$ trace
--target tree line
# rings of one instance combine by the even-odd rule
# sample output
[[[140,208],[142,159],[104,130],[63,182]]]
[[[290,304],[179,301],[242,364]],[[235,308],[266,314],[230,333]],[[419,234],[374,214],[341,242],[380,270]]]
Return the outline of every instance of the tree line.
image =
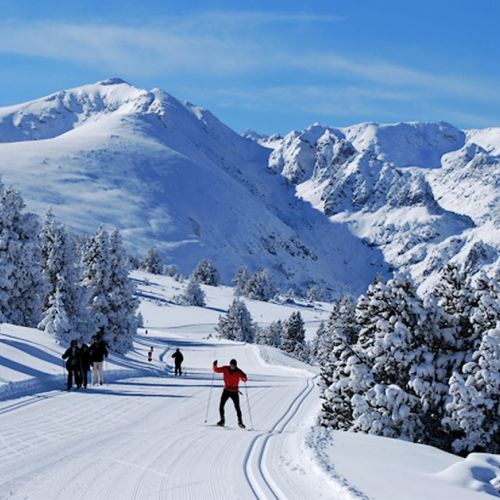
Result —
[[[26,211],[24,202],[18,190],[0,183],[0,321],[41,329],[65,343],[73,339],[88,343],[99,330],[105,331],[105,339],[110,348],[121,353],[131,348],[133,335],[137,329],[139,319],[137,315],[138,301],[135,297],[135,288],[128,276],[129,260],[124,248],[120,234],[117,230],[108,231],[101,226],[95,234],[84,236],[74,234],[56,219],[50,210],[41,221],[37,215]]]
[[[456,265],[448,264],[431,293],[421,298],[409,276],[395,277],[386,283],[378,280],[371,285],[366,293],[355,301],[347,297],[334,303],[328,322],[320,327],[309,350],[321,367],[322,395],[323,400],[320,424],[337,429],[359,431],[434,445],[440,448],[463,454],[473,451],[500,452],[500,298],[499,273],[470,276]]]

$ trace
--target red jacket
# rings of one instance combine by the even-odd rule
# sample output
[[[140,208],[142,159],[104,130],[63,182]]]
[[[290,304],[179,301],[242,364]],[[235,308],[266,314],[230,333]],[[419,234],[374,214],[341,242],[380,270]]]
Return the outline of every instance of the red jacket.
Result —
[[[239,380],[245,382],[248,380],[246,375],[243,371],[238,368],[231,370],[229,365],[227,365],[220,367],[213,365],[213,371],[217,373],[223,373],[224,383],[224,389],[233,392],[238,392],[238,388]]]

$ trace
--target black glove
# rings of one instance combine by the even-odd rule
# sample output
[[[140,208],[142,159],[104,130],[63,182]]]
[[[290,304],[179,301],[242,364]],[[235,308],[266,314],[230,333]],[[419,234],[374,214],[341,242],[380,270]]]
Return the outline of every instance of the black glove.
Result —
[[[217,360],[214,360],[213,365],[216,366],[217,366]]]

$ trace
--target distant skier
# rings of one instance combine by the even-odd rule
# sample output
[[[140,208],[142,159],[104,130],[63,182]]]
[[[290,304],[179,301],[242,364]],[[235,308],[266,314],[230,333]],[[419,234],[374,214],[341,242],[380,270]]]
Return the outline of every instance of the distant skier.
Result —
[[[69,347],[62,356],[62,359],[67,359],[66,364],[66,368],[68,372],[67,379],[67,390],[70,391],[72,387],[73,383],[73,378],[76,385],[77,385],[77,389],[81,389],[81,362],[80,351],[78,348],[76,340],[72,340]]]
[[[85,390],[88,384],[88,374],[90,370],[92,363],[91,359],[91,355],[89,347],[86,343],[83,343],[80,350],[81,366],[81,375],[82,385]]]
[[[180,351],[178,347],[171,357],[174,358],[175,368],[175,376],[179,375],[180,377],[182,374],[182,370],[181,366],[184,358],[183,357],[182,353]]]
[[[239,427],[244,429],[245,427],[242,420],[242,416],[239,399],[239,380],[246,382],[248,379],[245,373],[237,367],[237,363],[236,359],[231,359],[230,364],[218,368],[216,359],[213,363],[213,371],[217,373],[223,373],[224,383],[224,389],[221,396],[219,408],[220,416],[220,421],[216,424],[220,426],[225,426],[224,407],[229,397],[233,401],[237,415]]]
[[[104,380],[103,373],[103,362],[105,357],[108,358],[108,351],[105,343],[102,339],[101,333],[98,333],[95,337],[94,341],[90,348],[90,358],[93,366],[92,373],[92,382],[95,386],[98,382],[101,386]]]

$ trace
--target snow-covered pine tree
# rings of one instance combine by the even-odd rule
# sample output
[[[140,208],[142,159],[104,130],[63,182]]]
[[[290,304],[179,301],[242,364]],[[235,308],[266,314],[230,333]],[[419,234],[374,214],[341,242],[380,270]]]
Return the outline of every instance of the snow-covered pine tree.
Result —
[[[367,361],[370,371],[367,378],[360,382],[369,382],[363,393],[358,393],[352,398],[353,408],[353,429],[393,437],[401,437],[412,440],[419,439],[424,433],[424,426],[421,420],[422,409],[420,399],[416,394],[411,383],[411,374],[416,365],[420,365],[426,357],[426,337],[423,327],[426,323],[426,312],[409,277],[403,276],[391,279],[385,286],[380,283],[367,296],[369,301],[368,308],[362,312],[371,311],[371,318],[357,311],[358,318],[362,318],[363,323],[356,348],[357,353]],[[367,338],[367,332],[371,333],[371,338]]]
[[[449,383],[454,372],[460,373],[462,365],[471,359],[474,350],[480,342],[480,331],[475,329],[472,320],[479,301],[474,294],[470,278],[454,264],[447,264],[443,270],[440,280],[430,295],[426,295],[424,302],[429,318],[427,330],[428,334],[425,342],[431,357],[429,363],[422,363],[418,369],[418,376],[413,377],[412,384],[422,403],[423,413],[422,417],[427,431],[426,441],[445,449],[450,449],[451,443],[449,433],[442,432],[442,424],[449,396]]]
[[[19,192],[10,187],[5,187],[0,181],[0,320],[20,325],[35,327],[41,319],[41,308],[46,285],[40,266],[41,260],[40,243],[38,236],[40,228],[38,219],[34,214],[24,212],[25,204]]]
[[[271,323],[265,327],[261,329],[260,336],[260,341],[257,343],[260,343],[274,347],[281,348],[282,338],[284,328],[282,320],[271,321]]]
[[[234,295],[239,296],[244,295],[248,281],[250,278],[250,272],[246,266],[241,266],[236,273],[233,279],[234,291]]]
[[[90,315],[92,322],[89,321],[89,329],[88,333],[91,338],[94,335],[102,328],[106,329],[108,322],[108,314],[110,309],[109,296],[111,289],[111,283],[109,269],[109,234],[102,225],[94,235],[90,236],[86,243],[82,257],[83,273],[83,278],[82,283],[86,288],[89,295]]]
[[[462,368],[462,374],[454,372],[450,380],[449,394],[451,399],[446,406],[447,414],[442,423],[458,437],[451,443],[454,451],[460,453],[478,451],[496,454],[500,453],[500,320],[494,329],[487,330],[484,334],[479,347],[473,354],[472,361],[465,364]]]
[[[269,271],[261,268],[256,271],[248,280],[245,290],[245,295],[252,299],[264,301],[268,301],[276,294],[276,289]]]
[[[301,360],[306,361],[305,334],[304,323],[301,315],[299,311],[295,311],[289,318],[284,325],[284,330],[282,336],[282,342],[281,349],[284,351]]]
[[[133,336],[136,334],[138,326],[137,310],[139,305],[139,300],[135,297],[136,287],[129,277],[129,265],[127,255],[123,247],[122,239],[118,230],[113,230],[109,236],[108,254],[109,262],[109,290],[107,304],[107,324],[105,328],[106,335],[106,339],[111,349],[123,354],[132,347]]]
[[[62,225],[56,222],[51,211],[48,211],[43,222],[40,236],[42,247],[42,269],[48,284],[43,306],[44,316],[38,327],[56,336],[65,342],[75,339],[79,341],[88,341],[88,298],[87,293],[81,282],[82,271],[80,265],[80,256],[77,251],[75,243],[71,235],[66,231]],[[65,327],[54,327],[53,322],[58,322]],[[57,316],[60,312],[64,317],[59,320]],[[56,300],[56,295],[60,297]]]
[[[48,306],[45,311],[44,317],[38,326],[38,328],[55,337],[61,340],[63,344],[67,344],[72,340],[77,338],[71,327],[64,305],[63,295],[60,289],[56,288],[54,293],[48,297]]]
[[[234,298],[232,305],[230,307],[226,316],[219,316],[219,321],[216,330],[222,338],[238,341],[253,343],[255,339],[255,327],[250,314],[244,302]]]
[[[182,296],[185,303],[192,306],[204,307],[206,305],[205,298],[205,293],[201,288],[197,280],[193,277],[191,277]]]
[[[213,263],[206,259],[202,259],[198,264],[194,271],[193,270],[192,276],[200,283],[213,286],[217,286],[220,281],[220,277],[218,272]]]
[[[471,279],[454,264],[447,264],[443,270],[441,278],[431,293],[436,299],[441,312],[438,322],[442,343],[449,346],[450,351],[457,353],[455,362],[457,366],[461,365],[466,354],[471,352],[477,344],[478,336],[474,334],[474,329],[471,320],[475,300],[472,290]]]
[[[477,274],[472,280],[473,308],[470,320],[476,337],[482,338],[483,333],[488,330],[495,328],[500,319],[500,283],[498,277],[500,274],[500,266],[496,271],[492,272],[488,275],[482,271]]]
[[[351,399],[354,394],[348,383],[349,372],[347,368],[347,362],[354,352],[353,347],[357,341],[358,333],[355,320],[354,303],[350,297],[346,296],[341,300],[334,303],[329,319],[323,334],[318,336],[318,350],[317,357],[321,370],[321,396],[323,400],[320,424],[327,426],[331,426],[338,429],[348,429],[352,422],[352,412]]]
[[[163,267],[160,255],[156,247],[151,247],[147,252],[143,260],[140,265],[140,269],[153,274],[161,274]]]
[[[324,301],[325,299],[325,289],[318,285],[311,285],[308,289],[306,293],[306,298],[308,302],[320,301]]]

